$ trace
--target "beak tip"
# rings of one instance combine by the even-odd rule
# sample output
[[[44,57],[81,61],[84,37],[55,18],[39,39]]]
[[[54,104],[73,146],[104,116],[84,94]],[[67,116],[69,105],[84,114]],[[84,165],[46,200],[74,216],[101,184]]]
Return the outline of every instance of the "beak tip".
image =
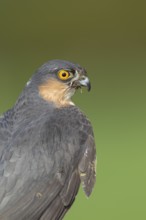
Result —
[[[88,83],[87,88],[87,89],[89,93],[91,89],[91,85],[89,81],[89,85]]]

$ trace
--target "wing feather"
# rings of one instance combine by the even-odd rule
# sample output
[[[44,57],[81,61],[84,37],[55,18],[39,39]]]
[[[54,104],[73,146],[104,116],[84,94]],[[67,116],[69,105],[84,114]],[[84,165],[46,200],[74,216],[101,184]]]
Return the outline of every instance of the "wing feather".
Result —
[[[95,183],[96,177],[96,154],[95,143],[93,137],[94,136],[89,135],[85,144],[86,145],[86,149],[81,160],[79,164],[79,171],[82,184],[84,190],[87,196],[89,197],[91,193]]]

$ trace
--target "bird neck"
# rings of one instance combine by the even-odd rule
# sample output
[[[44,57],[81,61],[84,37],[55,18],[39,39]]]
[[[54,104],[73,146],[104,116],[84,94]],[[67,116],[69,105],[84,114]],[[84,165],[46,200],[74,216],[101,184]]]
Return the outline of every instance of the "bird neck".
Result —
[[[57,108],[69,106],[74,104],[71,100],[71,98],[75,92],[75,89],[72,89],[68,87],[68,85],[62,83],[55,80],[50,80],[44,84],[40,85],[38,91],[39,89],[39,94],[42,99],[49,103],[53,103]]]
[[[43,100],[36,91],[28,88],[24,88],[23,92],[22,92],[14,106],[13,109],[15,113],[14,116],[15,120],[19,119],[20,120],[25,120],[34,119],[34,120],[39,117],[46,112],[52,113],[55,107],[53,104],[50,104]]]

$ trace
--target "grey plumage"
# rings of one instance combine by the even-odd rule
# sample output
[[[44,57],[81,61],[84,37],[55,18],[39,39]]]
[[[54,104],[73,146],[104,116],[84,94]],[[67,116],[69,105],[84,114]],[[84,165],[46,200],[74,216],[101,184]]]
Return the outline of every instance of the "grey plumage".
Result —
[[[84,114],[76,106],[65,106],[58,108],[52,103],[47,102],[39,96],[36,85],[39,81],[35,85],[36,77],[24,89],[18,100],[12,109],[6,112],[0,119],[0,220],[26,220],[57,220],[62,219],[65,214],[72,204],[78,191],[81,181],[86,195],[90,195],[95,182],[95,162],[96,156],[94,138],[91,124]],[[55,67],[57,66],[55,62]]]

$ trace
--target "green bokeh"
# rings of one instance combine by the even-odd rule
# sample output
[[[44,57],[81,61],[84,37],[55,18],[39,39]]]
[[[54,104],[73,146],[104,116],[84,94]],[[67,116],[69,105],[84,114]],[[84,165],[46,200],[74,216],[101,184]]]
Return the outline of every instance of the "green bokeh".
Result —
[[[76,201],[71,209],[65,217],[65,220],[73,220],[77,219],[92,220],[129,220],[146,219],[146,110],[146,24],[145,1],[124,1],[108,0],[72,1],[24,0],[9,0],[5,1],[0,1],[0,112],[2,113],[13,105],[19,94],[35,69],[48,59],[65,59],[80,63],[88,70],[88,74],[92,83],[92,89],[91,93],[84,92],[83,94],[78,93],[74,98],[74,102],[87,114],[93,124],[97,147],[97,155],[98,161],[96,186],[90,199],[86,198],[81,189],[78,195]]]

